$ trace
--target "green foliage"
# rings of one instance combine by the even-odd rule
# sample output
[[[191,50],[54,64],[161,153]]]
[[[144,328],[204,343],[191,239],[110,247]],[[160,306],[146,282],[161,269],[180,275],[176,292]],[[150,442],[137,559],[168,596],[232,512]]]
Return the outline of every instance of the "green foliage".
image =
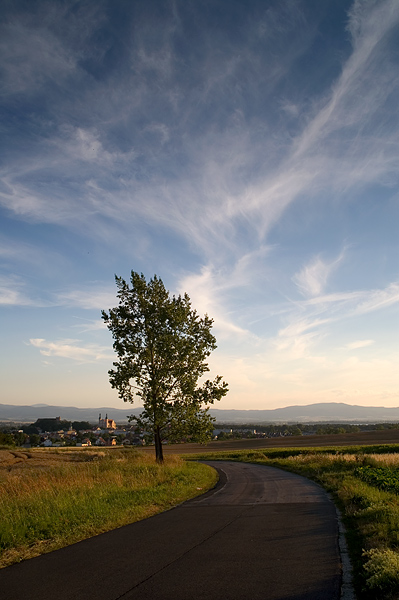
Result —
[[[357,467],[354,473],[358,477],[364,481],[381,489],[390,491],[399,494],[399,471],[388,467],[373,467],[369,465]]]
[[[28,440],[28,436],[24,433],[19,431],[15,432],[14,431],[12,435],[14,440],[16,446],[21,446]]]
[[[28,434],[40,433],[40,431],[51,432],[55,432],[61,430],[68,430],[70,426],[70,421],[65,420],[61,420],[57,418],[40,418],[34,423],[28,426],[23,426],[23,431]]]
[[[88,430],[92,428],[92,426],[89,422],[85,421],[75,421],[73,422],[72,423],[72,429],[77,430],[75,431]]]
[[[216,340],[211,331],[213,321],[206,314],[202,319],[193,308],[187,294],[170,297],[161,279],[156,276],[147,283],[144,276],[131,271],[131,287],[120,277],[116,277],[119,305],[108,312],[102,311],[102,316],[114,338],[113,346],[118,358],[109,372],[111,386],[118,390],[120,398],[129,402],[142,401],[143,411],[139,417],[131,417],[139,427],[150,434],[155,442],[157,460],[163,461],[162,442],[167,439],[171,441],[186,440],[204,442],[210,438],[214,422],[209,413],[209,405],[222,398],[228,391],[226,384],[219,375],[213,381],[207,380],[201,385],[197,383],[209,369],[206,360],[216,346]]]
[[[11,434],[7,433],[0,432],[0,446],[14,446],[15,444],[13,436]]]
[[[32,446],[38,446],[40,443],[40,435],[34,433],[29,435],[29,442],[31,445]]]
[[[375,590],[386,594],[385,598],[393,597],[391,594],[393,590],[399,590],[399,553],[390,549],[380,550],[375,548],[363,553],[367,561],[364,566],[367,576],[367,585],[370,589]],[[394,597],[397,598],[396,594]]]

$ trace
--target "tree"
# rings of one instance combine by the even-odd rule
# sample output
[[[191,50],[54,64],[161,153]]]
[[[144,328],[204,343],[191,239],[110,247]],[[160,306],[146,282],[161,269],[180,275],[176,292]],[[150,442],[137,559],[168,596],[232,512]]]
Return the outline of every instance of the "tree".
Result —
[[[37,446],[39,445],[41,440],[40,435],[34,433],[29,436],[29,442],[31,445],[32,446]]]
[[[27,434],[24,433],[19,431],[17,431],[12,434],[16,446],[22,446],[26,441],[28,437]]]
[[[87,430],[91,429],[92,425],[87,421],[75,421],[73,422],[72,423],[72,429],[77,430],[75,431]]]
[[[0,432],[0,446],[4,445],[5,446],[15,446],[15,443],[13,437],[10,433],[6,433]]]
[[[117,389],[120,398],[127,402],[141,401],[143,408],[141,415],[129,418],[151,436],[154,442],[157,462],[163,462],[162,441],[175,441],[186,439],[203,442],[210,438],[214,421],[209,413],[209,405],[225,396],[228,390],[227,385],[219,375],[213,381],[207,380],[199,386],[198,381],[209,370],[206,359],[216,347],[216,339],[211,333],[213,320],[206,315],[202,319],[192,307],[188,294],[170,297],[161,279],[156,276],[147,283],[144,275],[131,271],[131,287],[121,277],[115,276],[119,305],[108,312],[102,311],[102,316],[114,338],[113,347],[118,357],[109,373],[111,386]]]

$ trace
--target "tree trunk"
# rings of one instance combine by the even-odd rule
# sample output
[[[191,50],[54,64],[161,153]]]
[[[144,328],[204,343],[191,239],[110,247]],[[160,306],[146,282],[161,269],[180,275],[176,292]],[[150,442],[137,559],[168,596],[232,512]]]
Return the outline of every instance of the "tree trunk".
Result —
[[[164,457],[163,459],[163,455],[162,440],[161,442],[159,427],[156,427],[154,433],[155,442],[156,462],[159,463],[163,463]]]

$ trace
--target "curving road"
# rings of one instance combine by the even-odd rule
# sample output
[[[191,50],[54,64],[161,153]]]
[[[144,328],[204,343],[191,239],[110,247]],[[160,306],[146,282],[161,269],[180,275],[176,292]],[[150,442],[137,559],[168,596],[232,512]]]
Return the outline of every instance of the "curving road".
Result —
[[[340,596],[341,568],[338,546],[338,526],[335,507],[321,488],[303,477],[268,467],[241,463],[207,462],[219,471],[220,479],[215,489],[169,511],[10,567],[0,570],[0,600],[12,600],[54,598],[58,600],[237,600],[245,599],[278,600],[338,600]]]

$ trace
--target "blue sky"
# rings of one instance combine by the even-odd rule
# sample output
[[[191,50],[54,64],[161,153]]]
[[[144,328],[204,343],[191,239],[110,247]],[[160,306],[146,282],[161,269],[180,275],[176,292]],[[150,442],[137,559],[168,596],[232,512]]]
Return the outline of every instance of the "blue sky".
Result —
[[[100,310],[116,306],[114,274],[128,278],[131,270],[160,276],[171,293],[188,292],[197,311],[213,316],[218,348],[210,358],[211,374],[222,374],[231,390],[217,408],[257,409],[332,401],[375,406],[398,406],[399,204],[398,192],[399,4],[396,0],[180,0],[170,1],[86,0],[3,0],[0,39],[1,104],[0,271],[2,403],[124,407],[107,380],[113,357],[111,335],[100,320]]]

